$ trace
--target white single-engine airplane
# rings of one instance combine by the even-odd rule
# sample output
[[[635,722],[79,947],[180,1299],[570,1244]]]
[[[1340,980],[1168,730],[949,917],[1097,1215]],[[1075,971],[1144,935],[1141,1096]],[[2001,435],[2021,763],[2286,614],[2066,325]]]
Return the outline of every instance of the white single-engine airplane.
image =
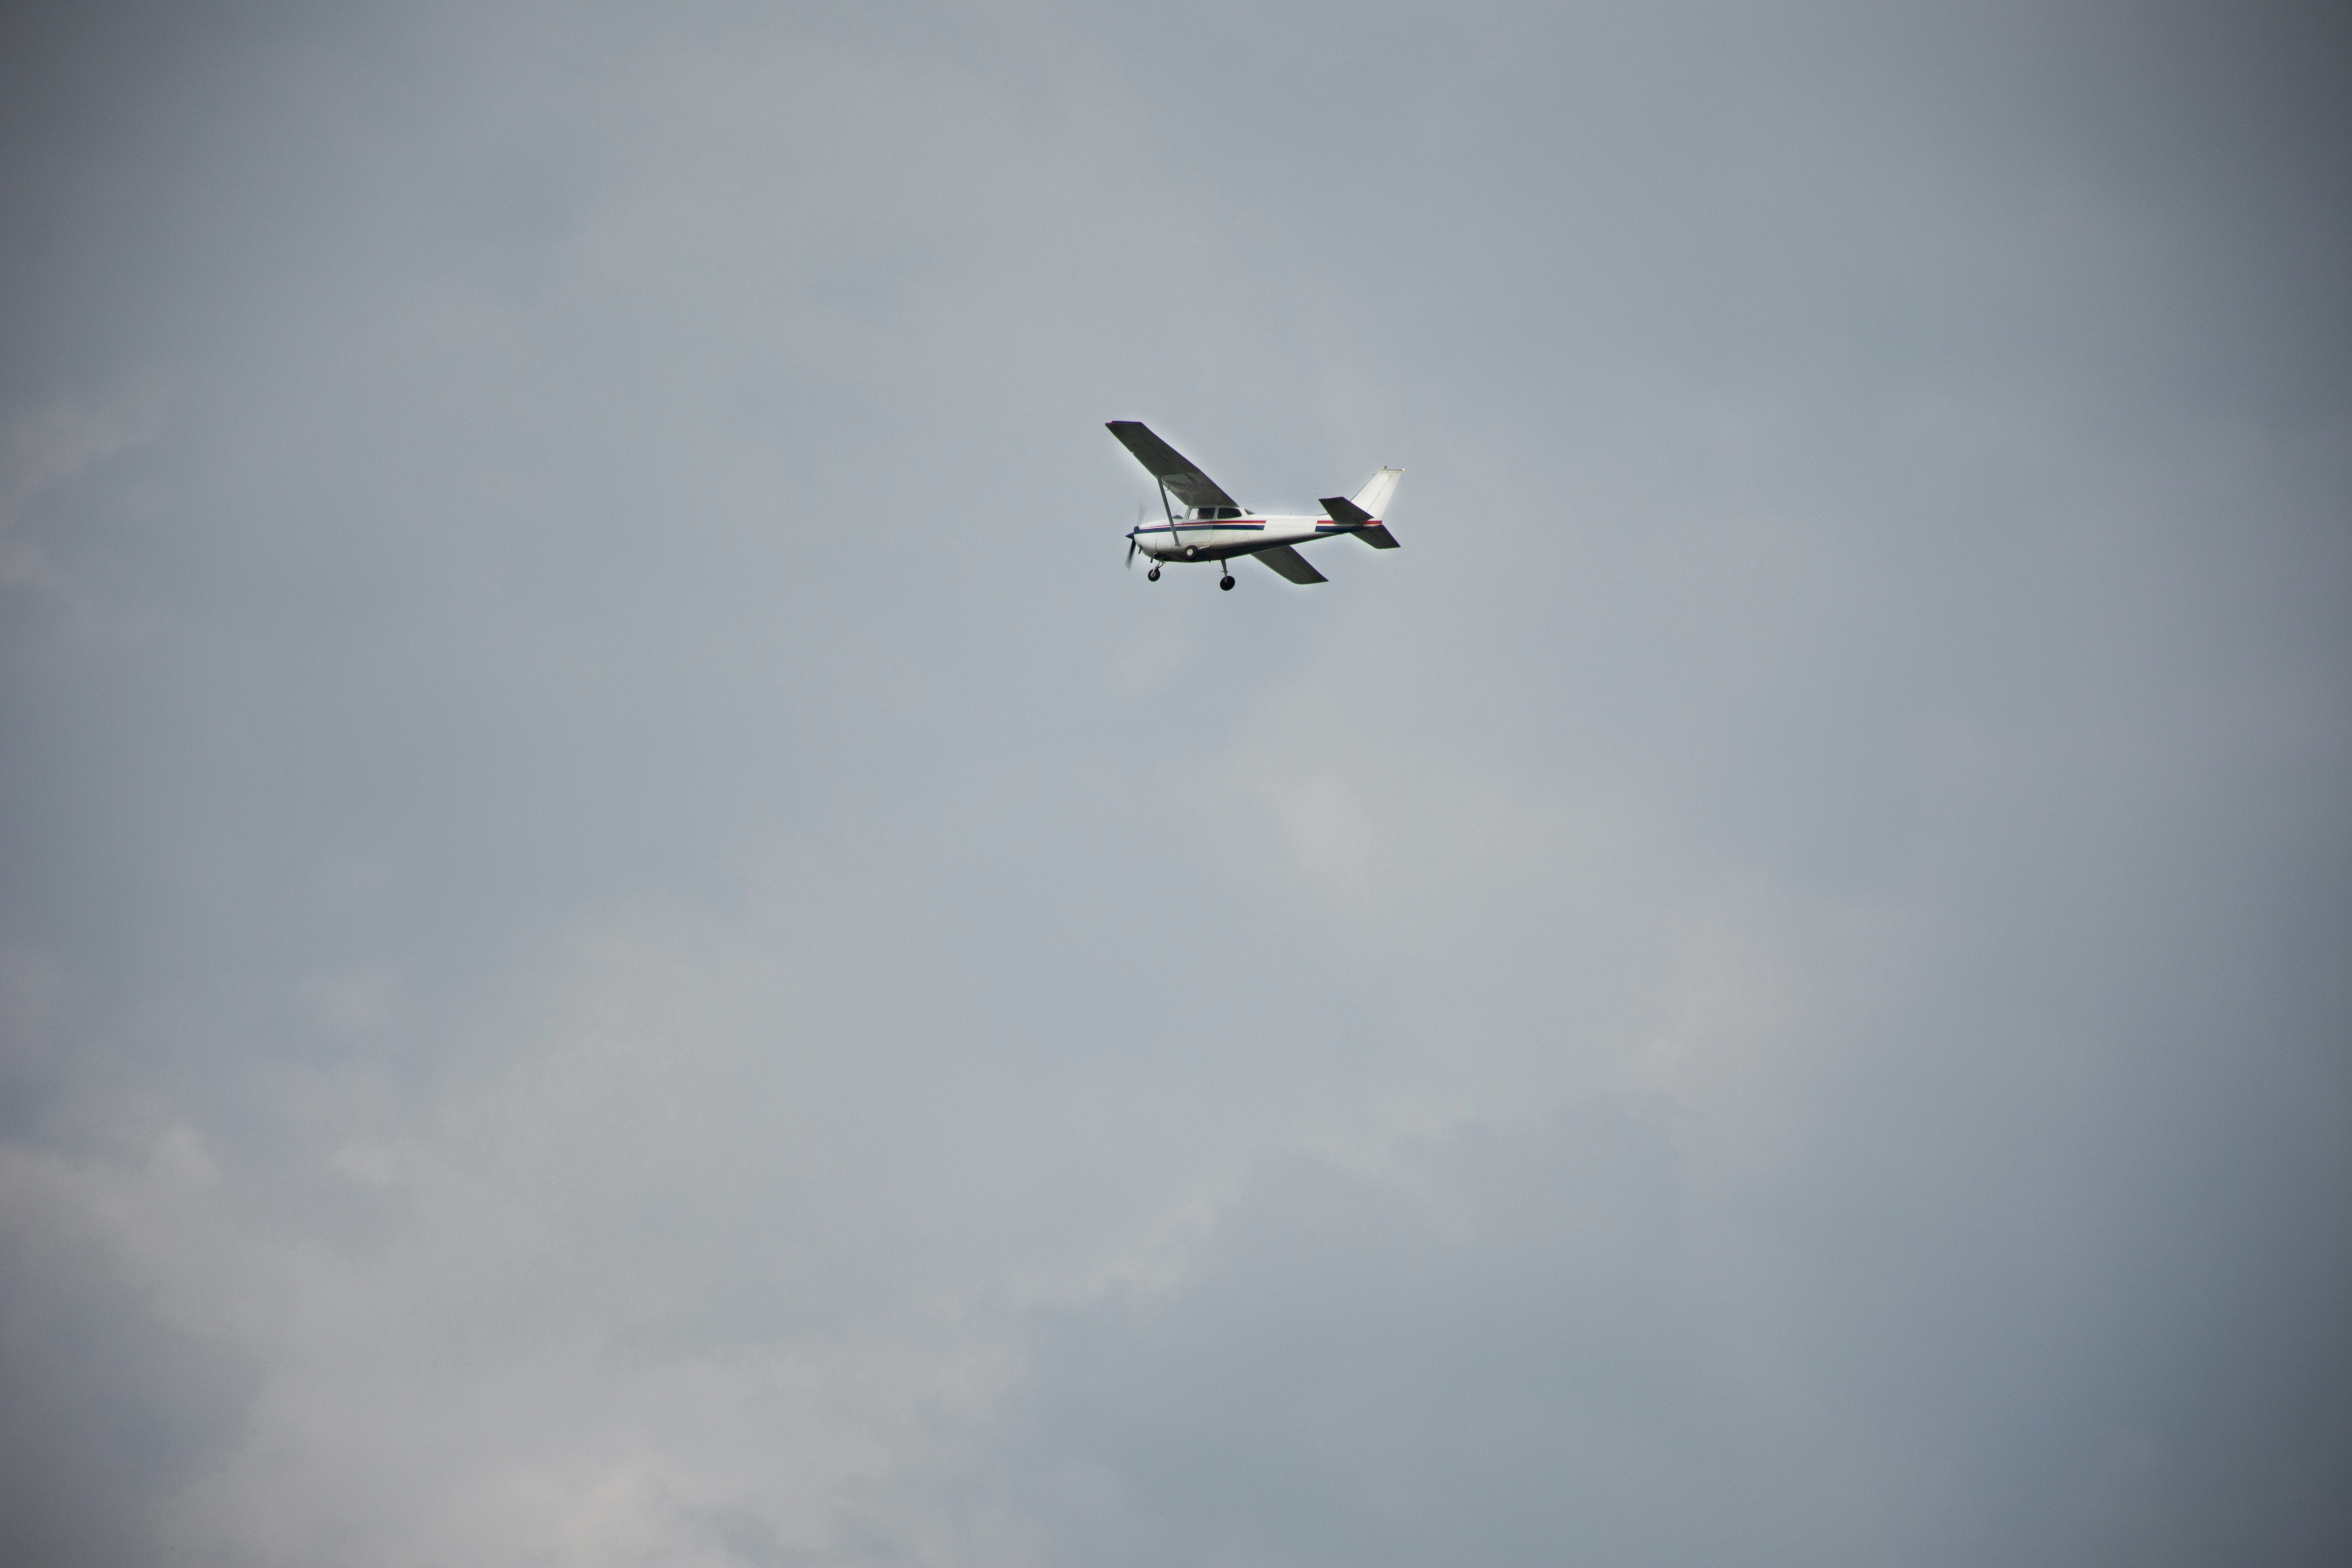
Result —
[[[1304,585],[1328,581],[1298,553],[1296,545],[1350,534],[1381,550],[1400,546],[1381,518],[1402,477],[1402,469],[1383,468],[1353,499],[1324,498],[1321,516],[1260,516],[1245,510],[1195,466],[1138,421],[1112,421],[1108,429],[1152,473],[1161,489],[1165,525],[1139,525],[1129,532],[1129,566],[1139,550],[1154,561],[1146,576],[1157,582],[1164,562],[1225,562],[1235,556],[1253,555],[1288,581]],[[1228,570],[1220,576],[1219,588],[1231,591],[1235,582]]]

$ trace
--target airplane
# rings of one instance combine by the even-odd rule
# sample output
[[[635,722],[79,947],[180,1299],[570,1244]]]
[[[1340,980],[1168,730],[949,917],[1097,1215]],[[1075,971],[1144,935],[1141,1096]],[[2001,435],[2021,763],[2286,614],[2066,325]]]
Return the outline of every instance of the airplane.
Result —
[[[1163,563],[1226,561],[1251,554],[1288,581],[1303,585],[1328,581],[1296,550],[1297,545],[1349,534],[1380,550],[1399,548],[1399,542],[1381,519],[1402,477],[1402,469],[1384,468],[1353,498],[1323,498],[1324,515],[1284,516],[1255,514],[1242,507],[1201,470],[1139,421],[1111,421],[1107,427],[1151,473],[1161,489],[1165,525],[1139,525],[1129,533],[1129,569],[1139,551],[1152,559],[1146,579],[1159,581]],[[1220,577],[1219,589],[1230,592],[1236,582],[1227,568]],[[1174,509],[1179,501],[1186,508],[1181,517]]]

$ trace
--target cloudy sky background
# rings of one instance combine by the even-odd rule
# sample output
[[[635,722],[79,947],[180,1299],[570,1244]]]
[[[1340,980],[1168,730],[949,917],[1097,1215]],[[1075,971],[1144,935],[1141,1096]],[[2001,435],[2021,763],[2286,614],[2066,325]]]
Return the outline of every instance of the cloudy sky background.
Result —
[[[2242,5],[1089,8],[1085,6],[14,7],[0,21],[0,1552],[6,1563],[2306,1563],[2352,1544],[2352,33],[2339,11]],[[1296,506],[1401,465],[1397,553],[1323,546],[1328,587],[1118,570],[1147,479],[1100,426],[1145,418],[1249,505]]]

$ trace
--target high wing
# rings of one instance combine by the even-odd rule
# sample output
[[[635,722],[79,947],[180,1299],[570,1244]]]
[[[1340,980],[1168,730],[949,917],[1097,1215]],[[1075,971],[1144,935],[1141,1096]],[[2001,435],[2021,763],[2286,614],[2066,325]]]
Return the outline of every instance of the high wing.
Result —
[[[1329,581],[1290,545],[1275,545],[1254,552],[1256,558],[1291,582],[1303,585],[1323,583]]]
[[[1236,507],[1240,505],[1196,467],[1138,421],[1109,421],[1108,428],[1143,464],[1178,501],[1186,508],[1211,507]]]

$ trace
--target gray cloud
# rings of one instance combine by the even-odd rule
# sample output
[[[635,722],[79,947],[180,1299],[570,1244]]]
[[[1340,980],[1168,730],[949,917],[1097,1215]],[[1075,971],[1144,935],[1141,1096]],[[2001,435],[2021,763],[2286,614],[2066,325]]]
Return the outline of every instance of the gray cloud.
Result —
[[[2342,25],[2294,8],[975,11],[707,8],[25,13],[0,24],[0,1557],[12,1562],[2313,1562],[2343,1555],[2352,1298],[2347,833],[2352,355]],[[1401,553],[1335,557],[1328,589],[1118,574],[1119,533],[1150,491],[1100,422],[1144,416],[1254,504],[1298,503],[1402,463]]]

